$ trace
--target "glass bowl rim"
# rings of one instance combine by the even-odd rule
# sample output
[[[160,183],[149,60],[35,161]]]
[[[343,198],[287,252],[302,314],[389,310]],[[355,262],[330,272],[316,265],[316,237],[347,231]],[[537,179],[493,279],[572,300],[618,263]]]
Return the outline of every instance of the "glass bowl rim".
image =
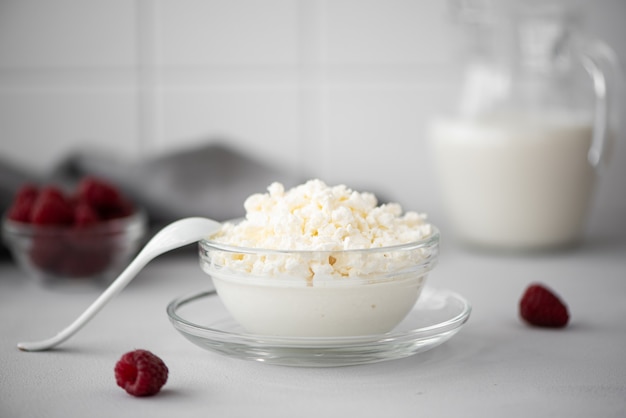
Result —
[[[430,235],[420,240],[405,243],[379,247],[375,247],[356,249],[315,250],[299,249],[277,249],[250,247],[245,247],[222,243],[216,241],[209,238],[204,238],[199,241],[199,245],[202,250],[209,251],[220,251],[232,253],[236,253],[262,255],[292,255],[296,254],[301,255],[312,254],[327,255],[338,254],[366,254],[386,252],[405,251],[410,251],[425,248],[436,248],[440,240],[440,230],[434,225],[429,223],[432,231]]]
[[[13,236],[33,237],[38,236],[53,236],[59,234],[64,234],[70,231],[83,234],[106,235],[115,235],[129,232],[135,230],[142,232],[147,226],[148,216],[144,209],[136,207],[134,212],[127,216],[102,221],[90,226],[81,228],[75,228],[70,225],[66,226],[54,225],[36,225],[29,223],[13,220],[8,218],[8,213],[5,212],[2,217],[2,226],[3,234],[7,234]]]

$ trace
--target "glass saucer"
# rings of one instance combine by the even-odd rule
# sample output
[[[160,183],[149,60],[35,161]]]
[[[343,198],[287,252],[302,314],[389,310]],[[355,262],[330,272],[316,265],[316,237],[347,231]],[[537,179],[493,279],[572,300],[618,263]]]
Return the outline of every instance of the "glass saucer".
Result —
[[[468,301],[461,296],[451,291],[426,287],[413,309],[395,329],[386,334],[360,336],[312,338],[266,336],[246,333],[228,313],[214,290],[203,291],[175,299],[167,306],[167,313],[174,327],[187,339],[206,350],[236,358],[286,366],[326,367],[356,365],[398,359],[427,351],[443,343],[455,335],[469,318],[471,307]]]

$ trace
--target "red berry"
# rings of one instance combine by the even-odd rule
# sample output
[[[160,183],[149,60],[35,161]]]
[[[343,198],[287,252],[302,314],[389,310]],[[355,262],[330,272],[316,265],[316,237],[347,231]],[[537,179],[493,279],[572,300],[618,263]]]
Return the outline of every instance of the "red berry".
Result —
[[[528,323],[532,325],[543,327],[561,328],[566,326],[569,320],[569,315],[567,307],[559,298],[556,294],[542,284],[535,283],[530,285],[526,290],[520,301],[520,316]]]
[[[71,203],[66,198],[61,190],[54,186],[47,186],[41,190],[34,203],[31,216],[31,220],[33,224],[42,225],[70,225],[73,221],[73,209]]]
[[[126,392],[134,396],[150,396],[158,393],[167,380],[168,376],[168,369],[164,362],[157,356],[146,350],[134,350],[123,355],[117,363],[115,367],[115,376],[117,385],[126,390]]]
[[[128,204],[123,197],[119,189],[110,183],[104,180],[90,176],[82,179],[77,187],[77,200],[85,203],[98,212],[101,218],[110,219],[116,216],[110,214],[125,213]]]
[[[18,191],[15,196],[13,203],[9,209],[8,214],[9,219],[20,222],[30,222],[33,206],[39,192],[35,186],[30,184],[24,184]]]
[[[98,223],[101,219],[97,212],[90,206],[84,202],[79,202],[74,209],[74,225],[77,227],[87,227]]]

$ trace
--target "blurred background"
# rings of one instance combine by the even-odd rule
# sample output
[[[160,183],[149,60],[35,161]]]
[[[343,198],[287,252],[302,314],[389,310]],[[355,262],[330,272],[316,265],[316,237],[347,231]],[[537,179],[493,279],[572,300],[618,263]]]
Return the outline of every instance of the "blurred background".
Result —
[[[223,144],[254,159],[302,178],[318,177],[330,184],[344,183],[356,189],[371,190],[410,209],[428,213],[433,222],[447,229],[427,139],[428,124],[435,116],[452,108],[461,80],[461,58],[458,25],[451,16],[448,2],[432,0],[91,0],[0,0],[0,160],[19,170],[44,174],[75,152],[103,153],[128,165],[211,144]],[[588,226],[589,235],[598,239],[626,239],[626,142],[622,131],[612,152],[610,164],[599,180]],[[601,0],[582,2],[584,33],[612,45],[623,64],[626,60],[626,0]]]

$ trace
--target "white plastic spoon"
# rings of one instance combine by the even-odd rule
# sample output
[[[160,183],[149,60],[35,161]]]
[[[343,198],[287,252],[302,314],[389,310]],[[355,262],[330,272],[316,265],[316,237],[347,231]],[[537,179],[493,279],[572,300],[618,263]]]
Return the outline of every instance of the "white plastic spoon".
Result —
[[[136,257],[107,289],[71,324],[56,335],[48,339],[36,342],[22,342],[17,345],[20,350],[27,351],[43,351],[55,347],[68,339],[81,329],[91,319],[115,296],[124,289],[146,264],[159,255],[172,250],[198,241],[220,230],[221,224],[211,219],[193,217],[179,220],[168,225],[158,232],[144,247]]]

